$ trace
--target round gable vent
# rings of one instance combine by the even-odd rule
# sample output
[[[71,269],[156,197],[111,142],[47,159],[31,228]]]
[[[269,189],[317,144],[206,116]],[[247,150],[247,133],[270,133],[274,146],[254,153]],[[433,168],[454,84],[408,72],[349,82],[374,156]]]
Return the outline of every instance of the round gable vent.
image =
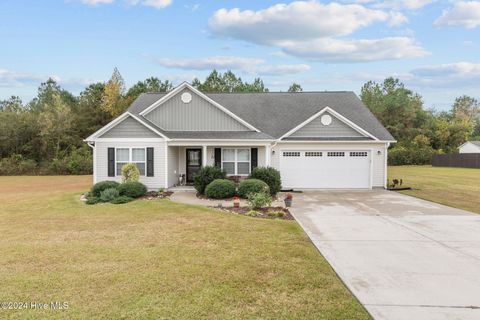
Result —
[[[184,92],[183,94],[182,92],[181,98],[182,102],[187,103],[191,102],[192,98],[192,95],[188,92]]]
[[[332,122],[332,117],[329,115],[323,115],[321,118],[321,123],[326,126],[330,125]]]

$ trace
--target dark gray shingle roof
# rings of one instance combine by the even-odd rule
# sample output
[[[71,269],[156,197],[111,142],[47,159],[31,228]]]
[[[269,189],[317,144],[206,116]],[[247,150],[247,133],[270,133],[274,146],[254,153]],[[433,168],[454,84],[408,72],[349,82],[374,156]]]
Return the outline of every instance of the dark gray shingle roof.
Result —
[[[338,92],[301,92],[297,93],[281,92],[255,93],[206,93],[206,95],[267,135],[277,139],[306,120],[327,106],[381,140],[395,141],[391,135],[353,92],[340,91]],[[165,93],[158,94],[141,94],[127,110],[133,113],[137,114],[165,95]],[[170,137],[170,132],[166,132],[166,136]],[[240,134],[237,138],[243,138]]]

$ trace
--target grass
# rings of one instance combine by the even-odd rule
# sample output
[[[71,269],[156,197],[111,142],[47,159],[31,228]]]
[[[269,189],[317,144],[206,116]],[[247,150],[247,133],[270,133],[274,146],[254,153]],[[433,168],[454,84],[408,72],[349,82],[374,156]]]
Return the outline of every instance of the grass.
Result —
[[[402,193],[431,201],[450,206],[474,212],[480,213],[480,169],[456,168],[452,168],[425,166],[397,166],[387,168],[390,181],[395,178],[399,179],[403,179],[404,185],[414,188],[413,190],[401,191]]]
[[[143,200],[121,205],[106,204],[87,206],[79,201],[79,195],[90,187],[91,176],[67,176],[63,177],[0,177],[0,300],[36,302],[65,301],[70,304],[67,310],[0,310],[0,319],[89,319],[93,318],[112,319],[236,319],[240,318],[289,319],[369,319],[369,315],[339,280],[329,265],[315,249],[299,226],[293,221],[257,219],[225,213],[201,207],[176,204],[166,200],[147,201]]]

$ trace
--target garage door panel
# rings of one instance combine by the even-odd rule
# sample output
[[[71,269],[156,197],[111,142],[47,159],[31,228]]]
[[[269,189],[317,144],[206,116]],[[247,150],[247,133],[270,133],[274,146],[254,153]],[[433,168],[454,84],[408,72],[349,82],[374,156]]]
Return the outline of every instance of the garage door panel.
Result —
[[[366,151],[336,150],[332,151],[326,150],[305,150],[301,151],[281,151],[280,169],[282,176],[282,183],[284,188],[313,189],[341,189],[364,188],[370,188],[371,175],[370,164],[370,151]]]

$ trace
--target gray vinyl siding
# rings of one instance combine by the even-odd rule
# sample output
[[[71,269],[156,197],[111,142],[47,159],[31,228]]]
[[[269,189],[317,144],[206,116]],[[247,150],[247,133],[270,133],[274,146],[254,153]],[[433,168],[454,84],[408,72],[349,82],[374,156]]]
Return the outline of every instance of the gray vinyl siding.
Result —
[[[154,147],[154,176],[152,177],[141,176],[139,181],[147,186],[148,189],[152,190],[156,190],[161,187],[163,188],[167,187],[166,184],[165,160],[166,162],[165,149],[166,142],[162,141],[156,141],[154,142],[96,142],[95,147],[95,181],[97,182],[109,180],[110,181],[116,181],[121,182],[121,176],[109,177],[108,174],[108,156],[107,158],[108,148],[141,148]]]
[[[169,146],[168,149],[168,187],[172,187],[178,183],[179,171],[179,166],[178,168],[179,163],[178,159],[179,153],[179,148],[174,146]]]
[[[285,143],[280,142],[271,151],[275,151],[271,158],[271,165],[279,170],[281,150],[309,150],[313,151],[330,150],[346,151],[349,150],[366,150],[371,151],[372,167],[372,187],[384,187],[386,175],[385,168],[385,158],[387,151],[386,145],[382,143],[310,143]]]
[[[203,98],[194,93],[189,90],[185,89],[149,113],[145,115],[146,118],[164,130],[169,131],[249,131],[251,130],[235,119],[207,101]],[[192,94],[192,100],[188,103],[181,102],[181,94],[188,91]]]
[[[363,137],[363,135],[335,117],[327,112],[326,112],[301,128],[297,131],[290,135],[290,137]],[[332,123],[328,126],[321,124],[321,117],[325,114],[329,114],[332,118]]]
[[[100,138],[158,138],[159,135],[147,128],[132,117],[127,117],[122,121],[112,128],[103,134]]]

